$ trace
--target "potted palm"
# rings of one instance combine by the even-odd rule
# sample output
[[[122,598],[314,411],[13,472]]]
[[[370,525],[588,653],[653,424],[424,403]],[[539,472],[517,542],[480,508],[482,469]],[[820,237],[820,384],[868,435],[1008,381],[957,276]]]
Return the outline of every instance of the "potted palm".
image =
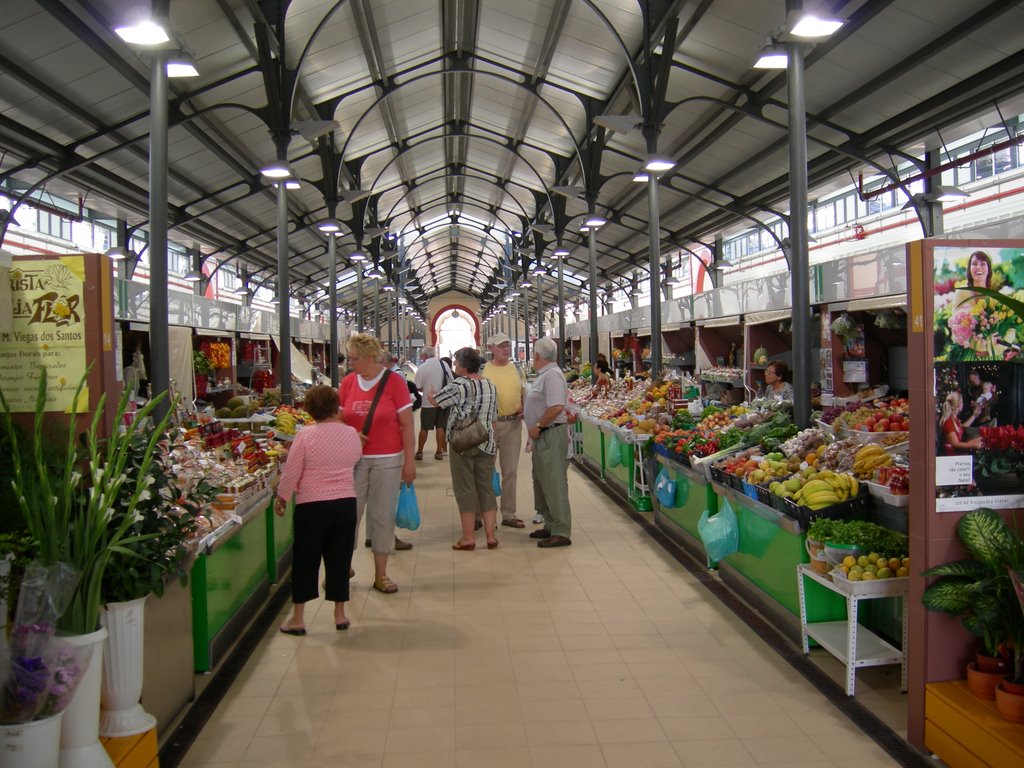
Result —
[[[98,738],[98,710],[102,661],[94,650],[106,638],[106,630],[99,626],[102,579],[113,553],[140,535],[132,532],[139,506],[151,495],[149,468],[158,441],[166,425],[167,417],[157,423],[146,441],[145,458],[134,477],[127,476],[131,446],[164,394],[152,399],[122,430],[114,429],[108,439],[99,438],[106,397],[102,394],[88,428],[79,442],[74,416],[69,420],[66,435],[61,438],[63,458],[55,473],[48,464],[44,427],[47,387],[46,368],[40,368],[32,435],[29,442],[31,455],[24,458],[16,437],[12,413],[0,390],[4,426],[12,442],[13,488],[26,528],[36,543],[35,557],[44,567],[62,563],[77,573],[77,581],[64,614],[57,621],[57,629],[67,635],[66,642],[82,649],[83,659],[89,660],[73,698],[64,713],[61,731],[61,766],[111,765]],[[129,405],[127,393],[123,393],[116,408],[114,425],[124,424]],[[89,372],[80,380],[72,402],[79,403]],[[118,503],[124,493],[128,501]]]
[[[994,510],[983,508],[966,513],[957,524],[957,534],[971,557],[934,567],[925,571],[922,576],[938,578],[923,593],[922,602],[927,609],[961,617],[963,624],[972,634],[981,638],[982,648],[977,660],[968,665],[968,685],[979,698],[994,699],[996,687],[1010,668],[1004,651],[1008,642],[1014,643],[1013,678],[1019,678],[1024,671],[1024,623],[1008,570],[1024,568],[1024,540]],[[980,669],[987,655],[992,665],[988,673]]]

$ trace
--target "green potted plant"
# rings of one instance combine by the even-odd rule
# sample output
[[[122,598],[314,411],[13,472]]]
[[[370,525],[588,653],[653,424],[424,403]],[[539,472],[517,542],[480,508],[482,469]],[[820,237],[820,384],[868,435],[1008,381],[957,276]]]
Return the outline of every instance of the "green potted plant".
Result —
[[[55,476],[46,458],[44,422],[47,386],[45,369],[40,369],[30,455],[24,459],[15,435],[12,413],[1,390],[0,397],[6,429],[11,438],[14,492],[27,529],[37,543],[36,559],[45,566],[63,562],[77,571],[80,578],[68,609],[58,622],[58,629],[71,634],[84,634],[95,631],[99,622],[102,580],[110,558],[117,549],[130,544],[138,534],[132,534],[139,506],[150,497],[148,469],[168,417],[164,417],[149,434],[143,460],[133,478],[126,474],[131,447],[163,393],[143,407],[128,426],[105,440],[98,437],[107,395],[101,395],[89,427],[79,443],[73,418],[64,439],[63,461]],[[128,394],[122,394],[115,412],[114,424],[123,424],[128,407]],[[78,401],[86,381],[87,373],[76,388],[74,403]]]
[[[938,578],[923,593],[922,602],[927,609],[961,617],[964,626],[974,635],[981,639],[981,648],[975,661],[968,665],[968,685],[979,698],[995,698],[995,687],[1010,668],[1005,654],[1007,641],[1014,644],[1013,679],[1019,679],[1024,672],[1024,622],[1008,570],[1024,568],[1024,544],[1018,532],[1010,527],[999,514],[990,509],[984,508],[966,513],[957,524],[957,534],[971,557],[927,569],[922,576]]]

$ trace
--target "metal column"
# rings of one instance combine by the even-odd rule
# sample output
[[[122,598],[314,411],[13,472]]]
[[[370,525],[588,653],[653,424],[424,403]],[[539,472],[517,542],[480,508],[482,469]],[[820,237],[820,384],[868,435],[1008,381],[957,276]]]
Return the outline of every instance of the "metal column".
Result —
[[[543,296],[542,292],[543,286],[543,274],[536,274],[535,278],[537,282],[537,335],[538,339],[544,337],[543,306]]]
[[[292,404],[291,368],[290,351],[291,347],[290,326],[290,318],[288,230],[287,186],[282,179],[277,188],[277,241],[278,275],[277,282],[279,329],[279,353],[278,368],[280,376],[279,384],[281,391],[281,400],[283,404]]]
[[[588,231],[589,265],[589,331],[590,335],[589,346],[589,358],[592,368],[592,381],[596,383],[598,342],[597,335],[597,281],[596,248],[596,230],[593,226]]]
[[[559,354],[558,360],[560,367],[565,368],[566,364],[564,347],[565,341],[565,311],[563,257],[560,246],[557,250],[557,288],[558,304],[557,308],[558,318]]]
[[[150,102],[149,254],[150,276],[150,372],[151,396],[168,391],[170,383],[168,309],[167,224],[168,148],[168,91],[166,70],[167,52],[155,49],[152,53]],[[158,419],[168,412],[170,405],[165,399],[154,411],[154,416]]]
[[[792,249],[791,259],[794,422],[801,429],[810,425],[811,377],[810,353],[812,344],[807,219],[807,154],[803,47],[801,43],[786,43],[788,57],[787,74],[789,124],[790,184],[790,237]]]
[[[355,265],[357,276],[357,331],[362,334],[365,331],[364,314],[364,281],[362,264],[358,262]]]
[[[650,305],[651,340],[651,381],[660,378],[662,361],[660,268],[660,224],[658,186],[658,177],[654,171],[649,172],[648,189],[649,217],[649,250],[650,290],[651,294]]]
[[[329,306],[330,328],[330,343],[329,376],[333,386],[337,387],[340,383],[339,374],[339,341],[337,315],[337,260],[336,239],[333,234],[328,234],[329,272]]]

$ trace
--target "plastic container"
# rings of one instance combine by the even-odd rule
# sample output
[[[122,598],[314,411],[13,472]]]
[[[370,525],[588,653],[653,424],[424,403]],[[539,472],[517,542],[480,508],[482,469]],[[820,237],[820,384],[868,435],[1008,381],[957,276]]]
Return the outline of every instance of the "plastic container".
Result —
[[[850,545],[839,543],[834,544],[826,542],[824,548],[824,558],[831,568],[841,564],[847,555],[857,557],[864,554],[863,549],[857,545]]]
[[[868,491],[862,484],[857,497],[815,510],[808,507],[798,505],[791,500],[772,494],[772,506],[779,511],[799,521],[802,527],[806,530],[814,520],[822,517],[831,519],[844,520],[853,519],[867,512],[870,496]]]
[[[863,581],[850,581],[840,569],[833,569],[831,573],[833,583],[837,589],[847,594],[862,597],[875,597],[898,596],[907,592],[909,584],[909,577],[893,577],[885,579],[875,579]]]
[[[891,431],[883,432],[874,432],[852,429],[847,430],[848,435],[853,437],[857,442],[863,444],[879,442],[885,438],[894,435],[899,435],[903,437],[901,443],[905,443],[909,441],[909,432],[895,432]]]
[[[887,487],[870,481],[864,481],[868,488],[871,495],[894,507],[906,507],[909,503],[909,495],[905,494],[892,494]]]

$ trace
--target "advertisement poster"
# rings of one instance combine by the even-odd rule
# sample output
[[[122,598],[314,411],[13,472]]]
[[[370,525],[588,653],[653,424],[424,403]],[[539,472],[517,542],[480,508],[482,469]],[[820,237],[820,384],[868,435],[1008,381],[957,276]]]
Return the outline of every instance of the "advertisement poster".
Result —
[[[935,310],[934,315],[934,348],[938,436],[936,471],[937,511],[964,511],[980,507],[1007,508],[1024,506],[1024,368],[1020,345],[1024,338],[1024,318],[996,298],[974,293],[972,286],[990,288],[1011,299],[1024,300],[1024,248],[978,248],[943,245],[934,249]]]
[[[0,385],[11,411],[30,412],[35,409],[40,364],[48,370],[47,411],[70,412],[75,391],[86,370],[85,323],[83,289],[85,270],[83,256],[63,256],[56,259],[16,260],[8,275],[12,294],[12,322],[10,331],[0,333]],[[83,391],[79,411],[88,410],[88,391]]]

